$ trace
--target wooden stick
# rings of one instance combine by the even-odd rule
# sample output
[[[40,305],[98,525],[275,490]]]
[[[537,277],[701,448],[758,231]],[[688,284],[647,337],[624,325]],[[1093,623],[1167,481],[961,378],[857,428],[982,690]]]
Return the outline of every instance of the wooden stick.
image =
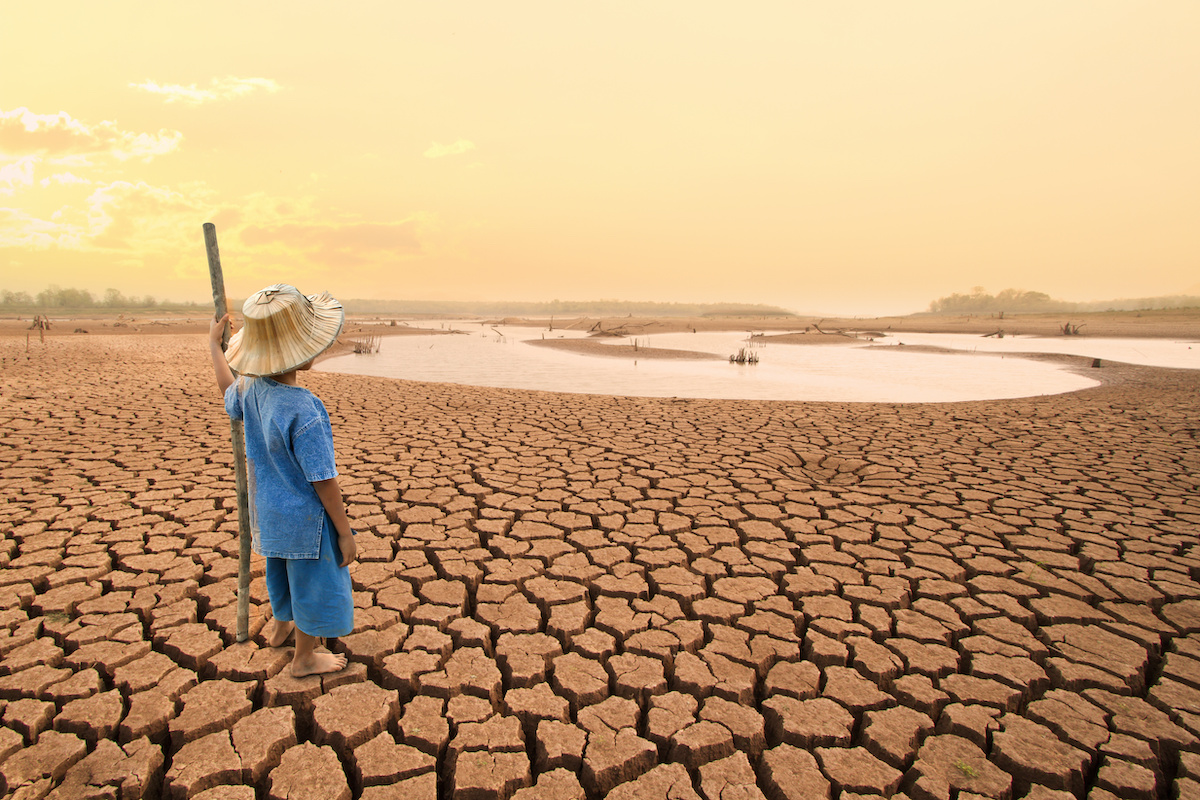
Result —
[[[239,533],[239,561],[237,607],[237,642],[245,642],[249,637],[250,562],[251,544],[247,472],[243,424],[241,420],[231,420],[231,434],[235,467],[236,500],[238,511]],[[204,223],[203,228],[208,260],[216,318],[220,318],[228,312],[215,228],[212,223]],[[230,333],[230,325],[226,324],[222,337],[222,350],[227,349]]]

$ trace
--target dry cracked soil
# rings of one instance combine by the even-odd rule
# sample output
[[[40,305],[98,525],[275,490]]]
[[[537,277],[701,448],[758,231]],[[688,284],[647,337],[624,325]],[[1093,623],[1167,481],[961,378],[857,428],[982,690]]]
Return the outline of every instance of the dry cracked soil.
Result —
[[[404,799],[664,798],[909,798],[1200,798],[1200,503],[1196,373],[1114,366],[1109,384],[1074,394],[992,402],[916,405],[634,399],[472,388],[315,373],[302,376],[331,411],[343,490],[358,534],[355,633],[330,643],[351,665],[333,676],[290,678],[288,648],[267,648],[260,635],[267,606],[260,559],[253,560],[252,640],[236,644],[237,521],[230,436],[200,335],[0,339],[0,792],[11,798]]]

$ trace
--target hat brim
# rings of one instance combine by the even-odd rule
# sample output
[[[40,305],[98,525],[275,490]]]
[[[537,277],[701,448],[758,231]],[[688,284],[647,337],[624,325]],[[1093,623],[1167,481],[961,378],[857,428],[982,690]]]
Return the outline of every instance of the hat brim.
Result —
[[[243,328],[231,337],[226,353],[230,368],[242,375],[257,377],[286,373],[308,363],[326,351],[335,343],[343,328],[345,318],[342,304],[325,292],[320,294],[307,296],[311,313],[303,317],[293,314],[274,314],[264,319],[254,320],[247,317]],[[253,346],[247,346],[246,333],[253,330]]]

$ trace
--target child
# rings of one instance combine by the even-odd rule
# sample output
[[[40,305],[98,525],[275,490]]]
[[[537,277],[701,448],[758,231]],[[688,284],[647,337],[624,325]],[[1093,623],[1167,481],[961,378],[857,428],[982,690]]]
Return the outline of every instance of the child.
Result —
[[[266,558],[265,577],[274,620],[266,635],[270,646],[281,646],[295,629],[296,645],[290,672],[296,677],[342,670],[347,658],[319,646],[318,638],[345,636],[353,630],[353,600],[348,565],[356,558],[357,550],[336,477],[331,425],[324,405],[314,394],[297,385],[297,371],[310,369],[313,360],[335,342],[345,320],[341,304],[326,293],[306,297],[291,285],[275,284],[251,296],[243,306],[244,328],[232,336],[226,354],[219,348],[228,313],[210,326],[210,349],[217,381],[230,417],[244,423],[253,550]]]

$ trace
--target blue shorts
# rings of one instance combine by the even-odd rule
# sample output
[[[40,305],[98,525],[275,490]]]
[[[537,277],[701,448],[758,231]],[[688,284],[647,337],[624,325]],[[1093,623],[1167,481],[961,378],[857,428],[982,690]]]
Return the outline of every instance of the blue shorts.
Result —
[[[339,567],[342,555],[337,543],[334,527],[327,518],[318,559],[290,559],[271,557],[266,558],[265,579],[273,615],[278,621],[293,621],[300,631],[311,636],[329,638],[349,635],[353,630],[354,609],[351,580],[348,567]]]

